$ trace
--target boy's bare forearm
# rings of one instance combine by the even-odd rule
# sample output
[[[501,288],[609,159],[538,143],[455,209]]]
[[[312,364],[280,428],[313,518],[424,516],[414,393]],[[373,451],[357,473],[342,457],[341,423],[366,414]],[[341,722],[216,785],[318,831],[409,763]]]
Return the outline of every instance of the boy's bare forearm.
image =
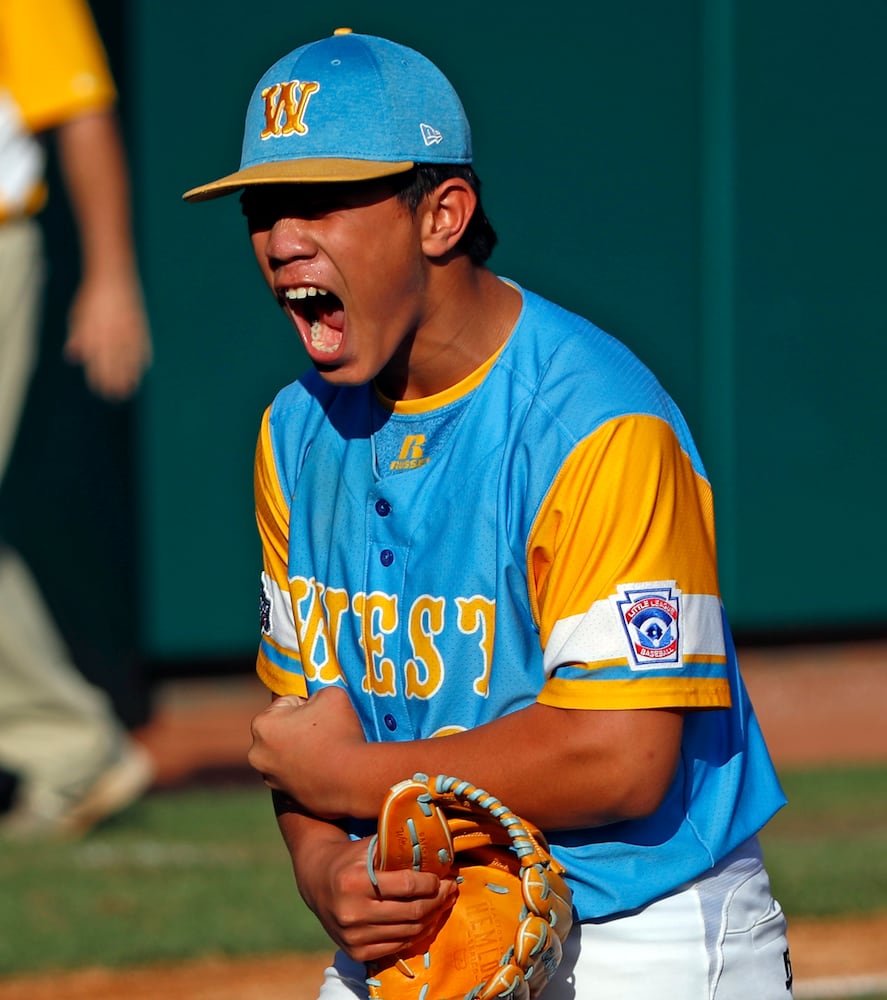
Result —
[[[678,757],[682,727],[681,713],[661,710],[621,711],[562,710],[536,704],[471,730],[442,738],[402,742],[367,743],[345,692],[328,688],[302,704],[281,698],[254,720],[254,743],[250,758],[270,786],[290,795],[305,809],[328,818],[374,818],[390,786],[416,772],[451,774],[484,788],[544,830],[599,825],[646,815],[657,808],[673,777]]]

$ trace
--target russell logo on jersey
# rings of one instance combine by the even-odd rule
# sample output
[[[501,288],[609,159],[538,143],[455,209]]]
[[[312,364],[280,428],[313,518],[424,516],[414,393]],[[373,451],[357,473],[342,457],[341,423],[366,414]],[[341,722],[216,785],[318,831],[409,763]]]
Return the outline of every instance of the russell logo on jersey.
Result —
[[[424,434],[406,435],[397,458],[391,462],[389,468],[393,471],[400,471],[417,468],[428,464],[430,460],[425,454],[426,438]]]

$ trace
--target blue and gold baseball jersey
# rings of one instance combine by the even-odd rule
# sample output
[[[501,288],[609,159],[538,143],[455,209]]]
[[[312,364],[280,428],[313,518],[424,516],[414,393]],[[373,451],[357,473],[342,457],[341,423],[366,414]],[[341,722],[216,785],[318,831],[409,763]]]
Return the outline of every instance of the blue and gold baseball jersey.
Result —
[[[309,695],[323,685],[345,684],[369,740],[408,740],[453,734],[538,702],[567,709],[687,708],[680,764],[666,799],[654,815],[643,820],[551,834],[552,847],[569,870],[579,919],[598,918],[645,904],[702,872],[760,829],[784,800],[743,685],[719,596],[711,490],[683,417],[653,376],[625,347],[589,322],[523,290],[523,310],[510,338],[498,354],[467,379],[436,397],[394,404],[367,387],[333,387],[312,371],[279,394],[263,419],[256,459],[257,518],[263,545],[262,631],[257,670],[273,692]]]

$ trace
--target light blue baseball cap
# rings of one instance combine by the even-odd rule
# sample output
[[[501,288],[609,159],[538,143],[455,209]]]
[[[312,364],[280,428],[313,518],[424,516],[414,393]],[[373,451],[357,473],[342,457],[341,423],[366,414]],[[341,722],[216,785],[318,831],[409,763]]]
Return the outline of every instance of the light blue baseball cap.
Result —
[[[418,163],[471,164],[472,148],[470,128],[461,102],[449,81],[435,65],[418,52],[391,41],[341,28],[330,37],[299,47],[275,63],[258,82],[248,105],[240,166],[236,172],[185,192],[186,201],[208,200],[257,184],[359,181],[405,172]]]

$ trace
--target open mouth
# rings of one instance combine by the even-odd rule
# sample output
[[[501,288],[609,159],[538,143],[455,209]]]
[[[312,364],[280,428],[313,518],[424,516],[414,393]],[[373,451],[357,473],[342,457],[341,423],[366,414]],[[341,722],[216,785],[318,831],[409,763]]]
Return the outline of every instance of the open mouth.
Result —
[[[325,289],[313,285],[286,288],[280,295],[281,303],[293,319],[307,350],[311,353],[323,355],[333,355],[341,348],[344,336],[344,305],[337,296]]]

